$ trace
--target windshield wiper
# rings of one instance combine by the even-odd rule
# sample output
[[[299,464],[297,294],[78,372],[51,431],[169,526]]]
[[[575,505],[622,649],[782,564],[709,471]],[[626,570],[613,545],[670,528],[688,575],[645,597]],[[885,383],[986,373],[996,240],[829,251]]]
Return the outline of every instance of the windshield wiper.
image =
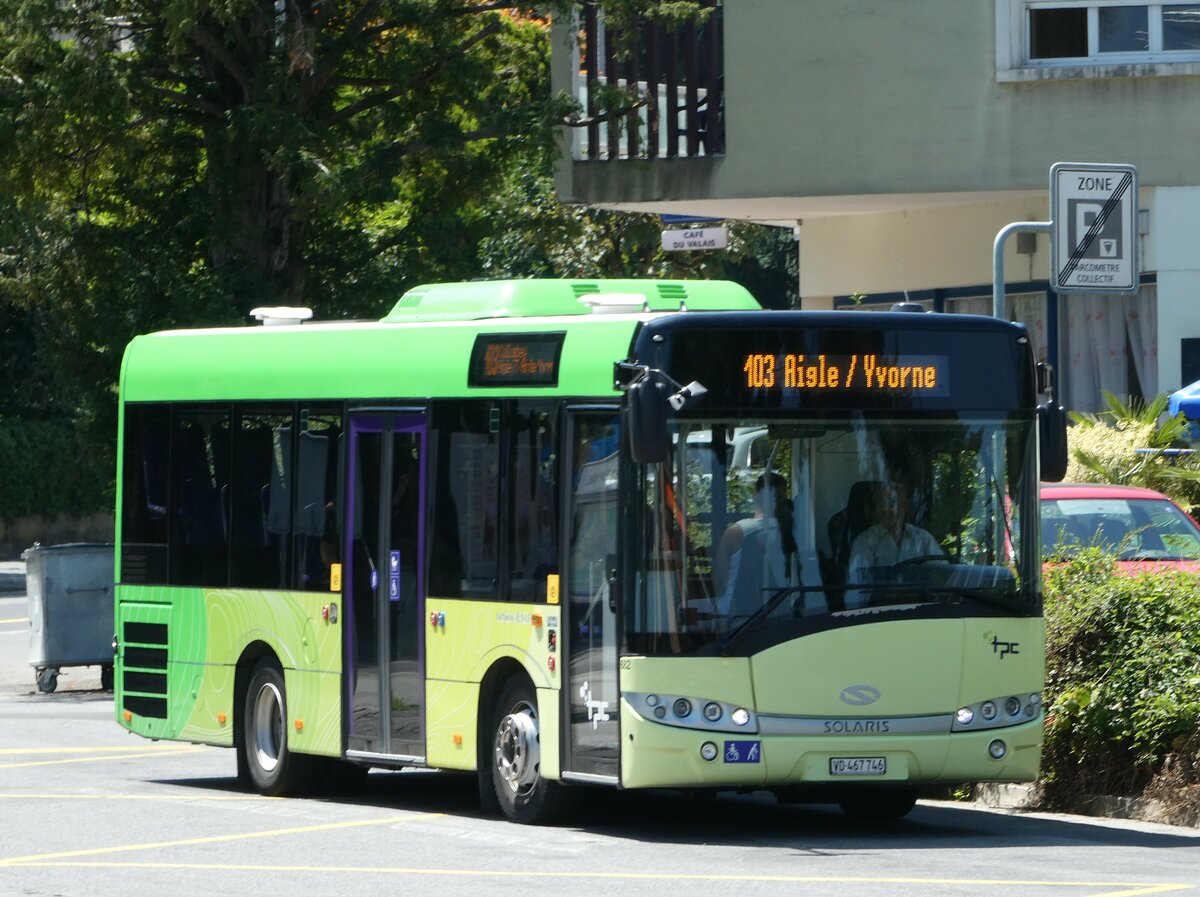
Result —
[[[823,586],[788,586],[778,589],[761,608],[752,614],[741,624],[727,635],[720,645],[719,653],[723,656],[728,656],[736,642],[742,638],[748,632],[752,631],[778,607],[787,596],[794,594],[801,594],[812,591],[825,591],[828,587]]]
[[[939,586],[928,590],[932,593],[950,593],[959,597],[971,598],[995,608],[1012,612],[1019,612],[1022,608],[1015,596],[1007,597],[998,592],[995,587],[977,586]]]

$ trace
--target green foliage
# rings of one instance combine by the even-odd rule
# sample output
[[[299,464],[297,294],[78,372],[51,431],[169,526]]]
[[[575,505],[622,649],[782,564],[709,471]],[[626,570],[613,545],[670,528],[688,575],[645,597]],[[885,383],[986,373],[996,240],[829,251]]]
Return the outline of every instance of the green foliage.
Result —
[[[74,427],[60,420],[27,420],[0,418],[0,517],[11,519],[25,515],[86,514],[111,508],[113,471],[83,446]]]
[[[554,128],[579,109],[574,99],[550,96],[548,10],[566,10],[569,0],[465,4],[458,0],[357,0],[343,4],[249,0],[21,0],[0,8],[0,243],[0,350],[0,368],[13,388],[0,412],[73,417],[81,443],[111,466],[116,385],[123,348],[134,335],[164,327],[242,323],[253,306],[281,304],[311,305],[319,318],[378,318],[405,288],[423,282],[497,276],[730,276],[778,308],[794,304],[795,251],[786,232],[746,225],[735,228],[731,253],[662,253],[657,218],[559,207],[551,191]],[[603,0],[613,24],[647,12],[667,26],[704,12],[687,0]]]
[[[487,234],[478,242],[480,274],[486,277],[642,277],[730,279],[743,285],[768,308],[793,308],[797,299],[796,252],[790,229],[743,223],[730,223],[730,245],[723,253],[663,252],[661,245],[662,222],[657,216],[562,205],[555,200],[549,156],[531,155],[511,167],[491,205],[483,209]]]
[[[1050,566],[1045,575],[1047,654],[1045,699],[1047,715],[1042,775],[1046,803],[1053,807],[1074,807],[1089,794],[1138,794],[1162,770],[1164,762],[1182,742],[1200,732],[1200,602],[1196,602],[1198,575],[1168,571],[1126,575],[1118,573],[1112,559],[1089,547],[1067,564]]]
[[[1187,509],[1200,505],[1200,458],[1188,455],[1174,456],[1166,450],[1186,446],[1187,421],[1181,415],[1167,416],[1168,396],[1163,393],[1148,404],[1137,398],[1128,400],[1103,391],[1105,410],[1095,414],[1069,412],[1074,425],[1068,430],[1069,460],[1066,481],[1104,483],[1141,486],[1163,492]]]

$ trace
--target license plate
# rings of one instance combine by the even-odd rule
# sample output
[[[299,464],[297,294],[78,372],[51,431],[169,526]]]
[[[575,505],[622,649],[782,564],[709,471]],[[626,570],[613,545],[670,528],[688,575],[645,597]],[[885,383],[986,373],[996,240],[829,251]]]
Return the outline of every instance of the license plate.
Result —
[[[838,758],[830,758],[830,775],[835,776],[868,775],[886,775],[886,757],[868,757]]]

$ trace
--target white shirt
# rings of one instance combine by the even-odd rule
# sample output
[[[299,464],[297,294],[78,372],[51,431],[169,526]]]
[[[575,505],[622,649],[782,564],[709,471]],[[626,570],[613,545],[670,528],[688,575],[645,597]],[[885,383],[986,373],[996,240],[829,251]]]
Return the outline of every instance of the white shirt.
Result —
[[[898,541],[884,525],[874,524],[858,536],[853,542],[847,576],[847,584],[859,584],[870,581],[868,567],[891,566],[911,558],[929,555],[942,556],[944,552],[930,533],[918,527],[906,523]],[[857,595],[858,603],[865,603],[866,595]],[[851,604],[851,592],[847,597],[847,605]]]

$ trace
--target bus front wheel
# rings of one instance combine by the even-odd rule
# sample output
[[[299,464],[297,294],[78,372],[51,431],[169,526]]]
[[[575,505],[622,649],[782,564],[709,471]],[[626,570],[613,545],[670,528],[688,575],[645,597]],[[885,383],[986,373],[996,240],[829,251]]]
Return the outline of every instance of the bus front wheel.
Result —
[[[504,685],[492,713],[492,751],[486,774],[490,776],[492,788],[504,814],[513,821],[528,824],[545,823],[555,816],[561,805],[561,786],[542,777],[540,773],[540,735],[536,693],[526,680],[514,677]]]
[[[252,673],[245,695],[242,716],[243,736],[239,745],[239,772],[245,770],[253,787],[264,796],[280,796],[298,791],[303,779],[303,758],[291,752],[288,745],[286,696],[283,672],[274,658],[266,657],[258,661]]]

